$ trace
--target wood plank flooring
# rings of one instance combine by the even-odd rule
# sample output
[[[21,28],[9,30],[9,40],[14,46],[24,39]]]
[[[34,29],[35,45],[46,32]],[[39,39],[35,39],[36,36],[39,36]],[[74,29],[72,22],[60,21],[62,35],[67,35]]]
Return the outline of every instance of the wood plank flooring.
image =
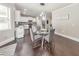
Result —
[[[24,39],[23,39],[18,42],[17,43],[15,54],[15,55],[20,56],[33,56],[34,55],[32,45],[31,39],[30,35],[29,30],[27,30],[25,31],[25,35]]]
[[[70,39],[60,36],[55,34],[54,37],[55,46],[54,53],[55,56],[79,56],[79,42],[74,41]],[[49,54],[51,53],[47,50],[44,50],[44,52],[45,53],[41,54],[41,50],[40,47],[35,49],[32,48],[32,42],[30,36],[29,31],[25,31],[25,37],[23,41],[17,42],[17,47],[16,48],[15,55],[20,56],[43,56],[41,55],[46,56],[51,56],[52,55],[53,57],[53,54]],[[51,50],[51,52],[52,52],[52,51]]]
[[[41,47],[39,47],[35,49],[33,49],[32,44],[31,38],[30,35],[29,30],[25,30],[25,36],[23,40],[19,40],[19,42],[17,42],[16,51],[15,52],[15,56],[50,56],[50,54],[46,48],[43,52],[41,49]]]
[[[55,44],[55,48],[54,52],[56,53],[53,53],[57,56],[79,56],[79,42],[74,41],[70,39],[57,35],[54,35]]]

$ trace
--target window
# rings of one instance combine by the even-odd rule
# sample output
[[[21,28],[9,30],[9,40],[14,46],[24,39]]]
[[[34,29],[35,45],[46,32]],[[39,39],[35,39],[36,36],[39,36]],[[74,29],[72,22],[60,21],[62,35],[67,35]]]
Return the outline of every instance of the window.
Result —
[[[6,7],[2,5],[0,5],[0,30],[4,30],[11,29],[11,25],[10,22],[11,24],[10,17],[10,8]]]

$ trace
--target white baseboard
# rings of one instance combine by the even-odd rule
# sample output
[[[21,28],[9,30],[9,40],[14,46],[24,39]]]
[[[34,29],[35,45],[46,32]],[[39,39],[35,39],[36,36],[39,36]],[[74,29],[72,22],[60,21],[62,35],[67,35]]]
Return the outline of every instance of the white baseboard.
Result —
[[[14,37],[7,39],[4,41],[0,42],[0,46],[7,44],[9,42],[13,41],[14,39]]]
[[[55,34],[68,38],[75,41],[79,42],[79,39],[77,38],[68,36],[57,32],[55,32]]]

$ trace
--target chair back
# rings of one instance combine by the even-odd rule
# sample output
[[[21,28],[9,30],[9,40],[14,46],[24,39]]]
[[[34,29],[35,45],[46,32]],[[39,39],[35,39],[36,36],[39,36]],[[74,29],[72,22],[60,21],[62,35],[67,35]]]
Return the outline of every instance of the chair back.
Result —
[[[54,35],[55,29],[50,29],[49,37],[49,41],[50,49],[51,53],[54,54],[55,42],[53,36],[54,38]]]
[[[54,41],[53,37],[54,35],[55,29],[50,29],[49,38],[49,42],[50,42]]]

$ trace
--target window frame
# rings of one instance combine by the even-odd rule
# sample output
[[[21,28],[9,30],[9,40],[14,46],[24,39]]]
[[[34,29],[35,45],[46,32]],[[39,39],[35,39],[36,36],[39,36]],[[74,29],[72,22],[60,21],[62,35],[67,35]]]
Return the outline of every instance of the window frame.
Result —
[[[1,26],[3,26],[3,24],[5,25],[5,28],[4,27],[0,27],[0,31],[9,30],[11,29],[11,9],[10,8],[3,5],[0,5],[0,6],[2,6],[3,8],[6,8],[6,10],[4,11],[5,15],[0,15],[0,18],[2,18],[2,20],[5,20],[4,21],[0,23],[1,24]],[[5,12],[6,12],[6,13]],[[1,23],[2,23],[2,24]],[[7,26],[7,27],[6,27]]]

